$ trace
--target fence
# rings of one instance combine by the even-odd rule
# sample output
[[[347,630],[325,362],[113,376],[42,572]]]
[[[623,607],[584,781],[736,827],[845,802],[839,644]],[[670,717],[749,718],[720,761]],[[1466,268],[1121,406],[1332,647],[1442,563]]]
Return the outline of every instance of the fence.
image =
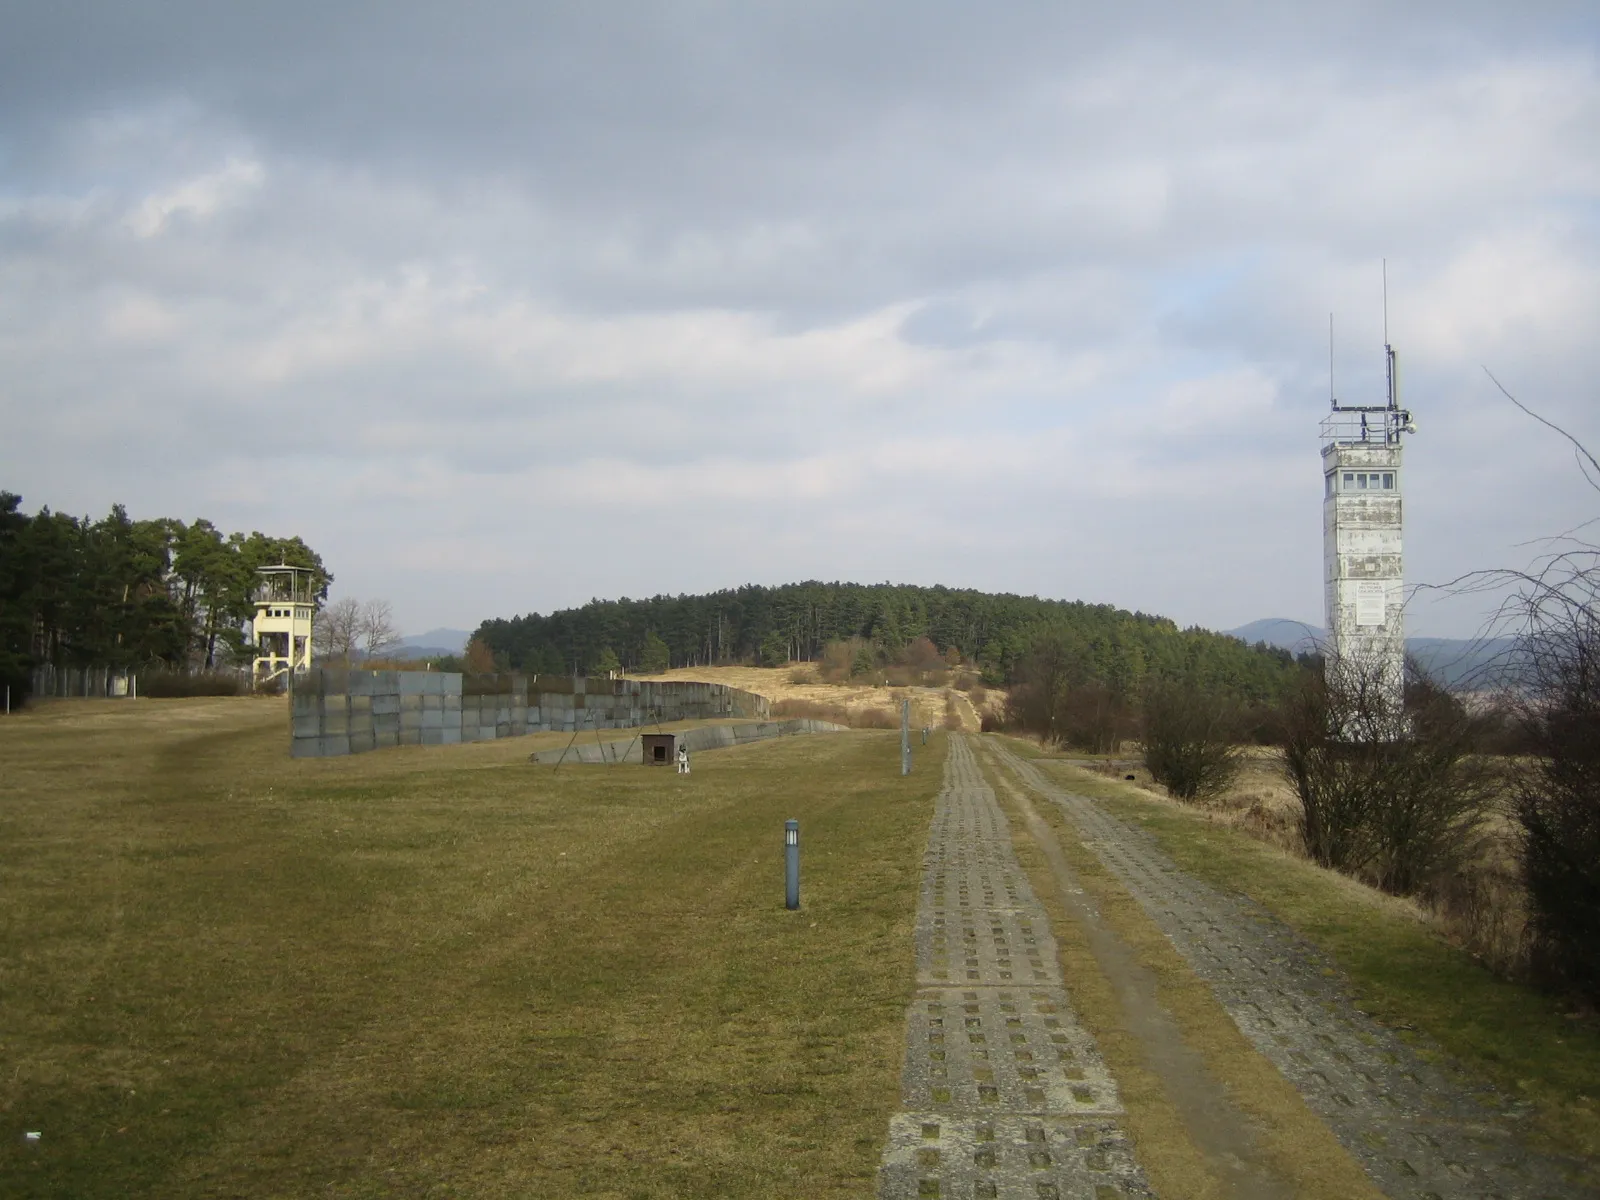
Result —
[[[36,698],[128,698],[164,696],[240,694],[251,690],[249,672],[231,669],[184,672],[165,668],[61,667],[45,664],[32,670],[31,695]]]
[[[771,710],[766,698],[721,684],[573,677],[314,669],[296,683],[292,704],[292,756],[319,757],[357,753],[404,744],[437,745],[511,737],[538,731],[636,728],[649,722],[734,717],[766,721]]]
[[[77,668],[48,665],[37,667],[32,674],[32,696],[37,697],[82,698],[119,698],[137,695],[137,674],[126,668],[92,667]]]

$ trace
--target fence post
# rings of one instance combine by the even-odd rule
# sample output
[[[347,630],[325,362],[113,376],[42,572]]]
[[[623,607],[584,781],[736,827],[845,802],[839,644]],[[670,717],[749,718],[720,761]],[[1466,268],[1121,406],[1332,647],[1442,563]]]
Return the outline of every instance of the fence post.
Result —
[[[909,774],[911,770],[911,750],[909,717],[910,719],[910,701],[907,699],[903,701],[901,731],[901,772],[903,776]]]

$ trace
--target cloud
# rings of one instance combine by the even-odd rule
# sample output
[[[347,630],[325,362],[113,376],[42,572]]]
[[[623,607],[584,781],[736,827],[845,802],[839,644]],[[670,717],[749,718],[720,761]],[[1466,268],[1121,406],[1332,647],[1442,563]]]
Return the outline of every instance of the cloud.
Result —
[[[243,197],[260,186],[265,175],[260,163],[230,159],[216,170],[181,182],[160,192],[147,195],[128,219],[129,226],[141,239],[160,235],[174,218],[209,218],[225,208],[238,204]]]
[[[0,56],[0,423],[0,485],[57,508],[185,515],[306,536],[356,595],[390,594],[404,623],[420,629],[616,595],[816,576],[913,579],[1106,600],[1220,626],[1268,614],[1320,620],[1320,485],[1315,426],[1327,401],[1327,313],[1335,312],[1340,396],[1382,395],[1381,259],[1388,258],[1390,330],[1423,431],[1407,449],[1412,579],[1508,561],[1519,542],[1593,513],[1556,447],[1482,378],[1485,362],[1537,408],[1592,443],[1600,289],[1600,164],[1590,150],[1600,118],[1596,23],[1582,5],[1281,8],[1275,5],[1083,7],[645,5],[623,22],[604,6],[385,6],[286,5],[264,12],[138,2],[18,13]],[[1430,632],[1461,632],[1476,621],[1470,606],[1441,607]]]

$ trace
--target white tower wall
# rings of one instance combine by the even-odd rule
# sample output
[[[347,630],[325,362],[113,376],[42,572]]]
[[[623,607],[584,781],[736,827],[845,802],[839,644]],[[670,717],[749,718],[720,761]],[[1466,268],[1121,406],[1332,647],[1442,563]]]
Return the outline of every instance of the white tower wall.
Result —
[[[1322,449],[1325,479],[1324,532],[1326,611],[1331,665],[1380,685],[1398,714],[1404,679],[1404,596],[1402,546],[1401,448],[1397,442],[1333,442]]]

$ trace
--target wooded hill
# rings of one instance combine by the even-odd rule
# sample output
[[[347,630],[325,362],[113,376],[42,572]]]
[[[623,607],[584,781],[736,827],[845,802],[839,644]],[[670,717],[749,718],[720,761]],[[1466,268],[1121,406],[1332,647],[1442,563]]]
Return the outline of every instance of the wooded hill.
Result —
[[[927,636],[943,653],[953,647],[993,685],[1012,681],[1019,664],[1044,634],[1067,645],[1082,680],[1104,683],[1119,691],[1133,691],[1150,674],[1190,678],[1252,703],[1277,697],[1294,663],[1288,652],[1196,628],[1181,629],[1170,619],[1106,606],[942,587],[810,582],[774,587],[754,585],[709,594],[591,602],[579,608],[483,622],[476,635],[510,669],[534,672],[596,671],[613,661],[638,672],[719,663],[817,661],[828,643],[862,638],[885,663],[918,636]]]
[[[20,693],[34,665],[117,667],[162,664],[173,668],[213,666],[245,654],[244,624],[252,614],[257,567],[283,562],[319,571],[323,597],[330,579],[318,555],[297,538],[276,538],[258,532],[225,534],[204,518],[189,524],[170,518],[132,520],[120,504],[99,521],[43,510],[31,517],[21,510],[21,497],[0,489],[0,677]]]

